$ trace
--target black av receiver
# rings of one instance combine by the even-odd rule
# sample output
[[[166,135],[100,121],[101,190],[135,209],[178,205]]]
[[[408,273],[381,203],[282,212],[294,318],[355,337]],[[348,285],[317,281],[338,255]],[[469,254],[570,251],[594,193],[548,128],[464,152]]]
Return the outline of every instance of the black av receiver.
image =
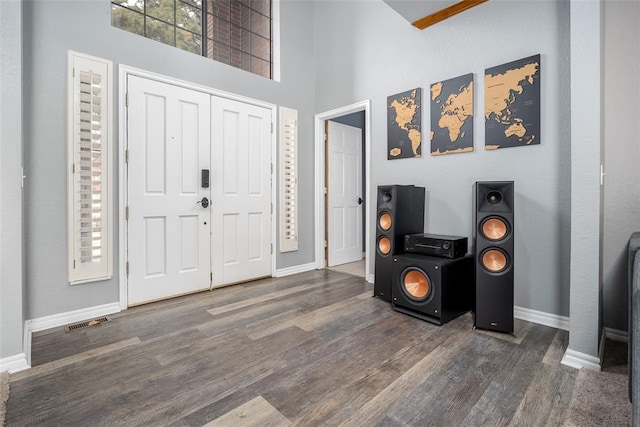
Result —
[[[448,258],[457,258],[465,256],[468,248],[468,241],[467,237],[453,236],[430,234],[406,234],[404,237],[404,251],[408,253],[417,253],[432,256]]]

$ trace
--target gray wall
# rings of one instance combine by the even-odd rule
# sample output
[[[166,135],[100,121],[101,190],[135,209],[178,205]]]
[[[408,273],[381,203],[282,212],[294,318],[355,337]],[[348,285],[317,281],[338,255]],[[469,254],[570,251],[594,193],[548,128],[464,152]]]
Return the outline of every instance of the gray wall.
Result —
[[[640,32],[637,27],[640,20],[640,2],[630,1],[607,1],[604,5],[604,129],[606,178],[604,194],[605,206],[604,214],[603,291],[604,326],[623,331],[627,331],[627,242],[631,233],[640,230],[640,130],[640,85],[636,82],[640,71]]]
[[[384,3],[351,1],[317,3],[315,8],[316,72],[316,111],[325,111],[365,99],[372,99],[372,187],[368,199],[373,201],[375,188],[381,184],[416,184],[427,188],[426,231],[433,233],[472,236],[471,188],[476,180],[514,180],[516,192],[515,233],[515,303],[519,306],[565,316],[569,315],[570,195],[569,74],[569,2],[511,2],[494,0],[483,4],[422,31],[416,29]],[[485,68],[537,54],[541,54],[542,143],[536,146],[484,151],[483,78]],[[429,114],[428,92],[430,83],[470,73],[475,74],[475,152],[432,157],[428,146]],[[386,96],[422,86],[423,158],[387,161],[386,150]],[[375,216],[375,206],[369,206],[367,214]],[[374,256],[369,258],[373,272]]]
[[[20,1],[0,1],[0,8],[0,231],[0,359],[22,353],[22,330],[24,322],[23,298],[22,229],[22,190],[21,186],[22,146],[22,97],[21,93],[22,83],[22,54],[21,50],[22,38],[22,5]]]
[[[116,71],[119,64],[132,66],[218,89],[299,110],[300,142],[299,158],[301,166],[299,174],[300,232],[299,251],[277,255],[277,269],[313,262],[313,98],[313,35],[311,31],[313,19],[313,4],[309,2],[281,1],[281,82],[272,81],[127,32],[110,26],[110,1],[35,1],[25,2],[24,39],[24,56],[26,173],[29,177],[25,191],[26,207],[26,257],[27,318],[35,318],[118,301],[118,264],[114,264],[114,278],[108,281],[72,286],[67,282],[66,177],[66,60],[68,49],[112,60]],[[115,261],[120,256],[116,246]],[[118,241],[116,228],[114,242]]]

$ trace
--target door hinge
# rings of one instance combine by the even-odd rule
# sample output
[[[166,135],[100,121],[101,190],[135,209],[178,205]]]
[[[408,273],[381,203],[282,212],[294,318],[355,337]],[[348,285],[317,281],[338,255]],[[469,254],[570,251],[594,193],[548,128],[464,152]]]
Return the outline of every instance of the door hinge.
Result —
[[[271,214],[273,214],[273,203],[271,203]]]
[[[127,278],[129,276],[129,272],[130,268],[129,265],[129,261],[127,261],[125,266],[126,274]]]
[[[328,140],[328,135],[326,132],[324,135],[324,141],[327,142]]]
[[[129,209],[128,205],[125,209],[125,220],[128,220],[129,218]]]
[[[324,194],[327,195],[328,193],[328,188],[326,187],[324,187]]]
[[[270,244],[270,251],[272,255],[273,253],[273,244]]]
[[[273,173],[273,168],[274,170],[273,164],[272,162],[270,166],[271,170],[270,168],[271,172],[272,175]]]
[[[74,79],[75,79],[75,66],[72,70],[72,74]]]
[[[73,163],[72,166],[72,174],[75,174],[75,163]]]
[[[214,282],[213,281],[213,274],[214,273],[210,272],[210,283]]]
[[[127,148],[125,151],[125,161],[128,165],[129,161],[129,151]]]
[[[271,123],[271,132],[273,135],[273,123]]]
[[[328,246],[328,242],[326,239],[324,242],[324,247],[327,248]]]
[[[128,107],[129,105],[129,96],[128,91],[125,95],[125,106]]]
[[[73,263],[73,269],[76,269],[76,261],[74,258]]]

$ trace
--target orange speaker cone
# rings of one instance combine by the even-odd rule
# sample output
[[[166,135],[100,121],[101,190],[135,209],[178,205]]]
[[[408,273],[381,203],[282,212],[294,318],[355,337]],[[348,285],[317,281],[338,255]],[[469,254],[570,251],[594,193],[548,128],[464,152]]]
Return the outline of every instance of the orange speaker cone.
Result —
[[[379,225],[382,230],[387,231],[391,228],[393,224],[393,220],[391,215],[389,213],[385,212],[379,216]]]
[[[429,294],[430,288],[430,283],[429,279],[426,274],[421,271],[417,270],[412,270],[404,275],[403,284],[404,288],[408,294],[414,298],[419,299],[423,299]]]
[[[491,272],[499,272],[503,270],[507,267],[507,258],[505,254],[501,251],[497,249],[490,249],[483,253],[482,258],[482,264],[484,268]]]
[[[483,222],[481,227],[481,231],[484,237],[491,240],[501,240],[505,238],[508,232],[508,227],[506,223],[502,218],[493,217],[489,218]]]
[[[378,244],[378,248],[379,252],[383,255],[388,255],[391,251],[391,242],[389,238],[385,236],[384,236],[379,239]]]

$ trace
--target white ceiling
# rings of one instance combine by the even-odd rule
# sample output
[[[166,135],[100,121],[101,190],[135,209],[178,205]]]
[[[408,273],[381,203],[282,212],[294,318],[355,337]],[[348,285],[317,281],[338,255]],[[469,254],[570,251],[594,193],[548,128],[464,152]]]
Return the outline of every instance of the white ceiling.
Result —
[[[453,5],[460,2],[460,0],[382,0],[388,5],[411,23],[412,23],[424,17]]]

